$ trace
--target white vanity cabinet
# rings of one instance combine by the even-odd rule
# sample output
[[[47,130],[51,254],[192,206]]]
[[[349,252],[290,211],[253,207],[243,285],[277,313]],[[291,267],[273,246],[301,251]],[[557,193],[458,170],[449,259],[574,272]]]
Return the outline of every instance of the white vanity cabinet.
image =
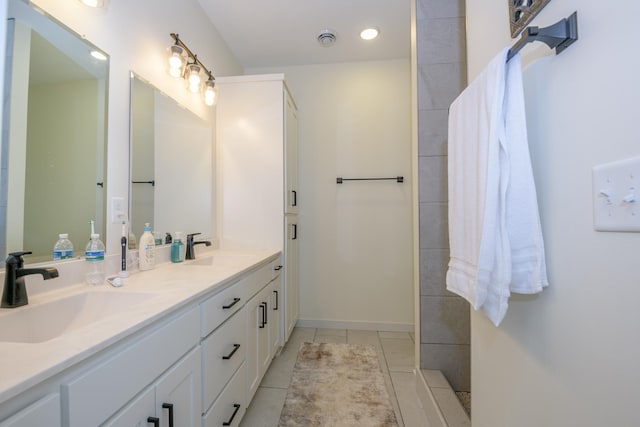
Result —
[[[100,357],[80,374],[64,382],[61,387],[63,402],[63,419],[69,427],[83,427],[105,423],[116,426],[135,426],[138,422],[128,423],[147,401],[145,400],[133,405],[138,394],[153,393],[154,409],[143,416],[160,418],[162,426],[167,426],[171,414],[181,422],[175,425],[188,427],[200,425],[201,409],[201,369],[199,341],[200,311],[195,307],[173,318],[117,352]],[[171,410],[162,406],[173,405]]]
[[[199,348],[195,348],[151,386],[146,389],[132,402],[105,423],[104,427],[114,427],[161,426],[200,426],[200,368],[201,364]]]
[[[297,319],[298,293],[297,240],[291,241],[291,229],[295,228],[295,238],[298,234],[298,209],[304,197],[298,190],[298,154],[297,107],[285,82],[283,73],[264,75],[228,77],[218,78],[216,82],[219,92],[219,99],[216,109],[217,228],[222,248],[234,249],[269,248],[283,251],[283,279],[286,284],[282,290],[282,302],[291,308],[281,310],[281,342],[285,343]]]
[[[32,427],[36,426],[61,427],[60,395],[57,393],[46,396],[35,402],[3,422],[0,422],[0,427]]]
[[[205,291],[182,306],[170,309],[133,334],[117,339],[106,348],[52,376],[8,400],[0,403],[0,427],[73,427],[100,426],[121,427],[178,426],[182,427],[238,425],[263,376],[280,347],[281,273],[281,257],[274,254],[211,291]],[[249,394],[249,377],[253,388]]]

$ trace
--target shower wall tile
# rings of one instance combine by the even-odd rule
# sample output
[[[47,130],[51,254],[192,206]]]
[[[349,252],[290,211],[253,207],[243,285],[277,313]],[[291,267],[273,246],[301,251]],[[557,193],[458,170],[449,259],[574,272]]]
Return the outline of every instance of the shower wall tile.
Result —
[[[470,385],[470,345],[428,344],[423,343],[420,347],[420,356],[421,360],[420,367],[423,369],[434,369],[441,370],[453,389],[456,391],[471,391]]]
[[[418,112],[418,152],[419,156],[428,156],[447,155],[448,125],[448,110],[442,109],[440,110],[422,110]]]
[[[462,63],[447,63],[443,64],[431,64],[418,66],[418,106],[419,110],[443,109],[447,110],[452,102],[458,95],[462,91],[465,80],[465,73],[466,66]]]
[[[420,247],[427,249],[445,249],[449,247],[448,228],[448,220],[447,203],[441,203],[437,202],[433,203],[420,203],[419,224],[420,232],[419,230]]]
[[[417,19],[463,17],[464,15],[465,7],[464,0],[417,0]]]
[[[446,272],[448,267],[449,257],[449,249],[420,249],[420,295],[427,296],[453,296],[454,294],[446,290]]]
[[[419,202],[445,202],[448,200],[447,189],[447,157],[443,156],[436,156],[432,157],[419,157]]]
[[[417,52],[417,62],[419,65],[426,64],[434,64],[458,62],[465,62],[466,56],[465,22],[463,18],[444,18],[442,19],[427,19],[417,27],[417,38],[420,48]]]
[[[463,298],[456,296],[447,297],[435,296],[422,296],[420,303],[421,318],[422,320],[420,333],[421,335],[421,343],[454,344],[468,344],[470,341],[470,325],[469,304]]]

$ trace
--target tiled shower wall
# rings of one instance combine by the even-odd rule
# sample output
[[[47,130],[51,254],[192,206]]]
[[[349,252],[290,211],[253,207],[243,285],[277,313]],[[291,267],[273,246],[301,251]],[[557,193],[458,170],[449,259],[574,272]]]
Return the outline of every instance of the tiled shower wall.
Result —
[[[420,366],[424,369],[436,369],[442,371],[455,391],[470,391],[470,333],[469,304],[463,299],[445,290],[445,278],[449,256],[447,209],[447,133],[448,107],[466,85],[466,61],[464,0],[416,0],[417,24],[419,168],[420,236]]]

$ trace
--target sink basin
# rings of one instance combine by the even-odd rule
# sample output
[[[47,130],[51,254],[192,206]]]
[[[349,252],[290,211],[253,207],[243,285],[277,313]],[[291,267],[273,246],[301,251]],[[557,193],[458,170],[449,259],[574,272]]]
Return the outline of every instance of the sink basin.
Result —
[[[12,309],[0,309],[0,341],[6,342],[29,343],[41,343],[63,335],[109,316],[121,313],[132,307],[149,299],[156,295],[152,293],[114,292],[86,292],[68,296],[51,301]]]
[[[239,262],[243,262],[253,257],[254,256],[249,254],[235,253],[220,253],[212,255],[206,256],[192,260],[187,261],[183,264],[193,266],[205,266],[220,265],[220,266],[237,264]]]

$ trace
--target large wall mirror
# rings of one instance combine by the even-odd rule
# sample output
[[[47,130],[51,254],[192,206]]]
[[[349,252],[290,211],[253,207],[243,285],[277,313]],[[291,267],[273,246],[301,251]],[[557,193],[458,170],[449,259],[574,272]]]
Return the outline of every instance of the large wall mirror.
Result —
[[[130,228],[138,240],[147,221],[164,240],[167,232],[173,235],[178,231],[185,233],[201,232],[204,238],[212,238],[213,220],[212,216],[213,130],[212,124],[185,108],[140,77],[131,73],[131,104],[130,108],[131,148]]]
[[[30,251],[34,254],[25,258],[28,262],[51,261],[52,249],[60,233],[68,233],[74,247],[76,256],[82,256],[90,231],[88,222],[94,220],[101,237],[105,241],[106,143],[109,62],[104,52],[42,12],[23,1],[8,0],[7,64],[5,71],[5,90],[1,160],[3,177],[0,192],[3,200],[0,227],[6,237],[0,245],[0,255],[3,262],[7,252]]]

